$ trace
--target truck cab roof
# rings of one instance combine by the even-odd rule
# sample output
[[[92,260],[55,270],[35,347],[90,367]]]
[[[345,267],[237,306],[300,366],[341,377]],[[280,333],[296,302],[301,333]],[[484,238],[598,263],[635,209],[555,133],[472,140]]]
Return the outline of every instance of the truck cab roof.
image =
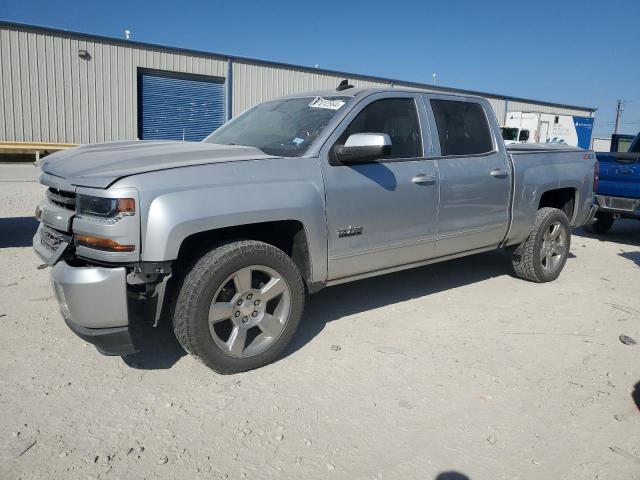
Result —
[[[432,94],[450,97],[458,97],[461,99],[479,101],[477,100],[486,101],[483,97],[473,95],[458,93],[442,92],[438,91],[404,87],[350,87],[342,90],[332,89],[325,89],[313,91],[307,91],[288,95],[282,98],[310,97],[314,96],[327,97],[333,96],[350,97],[365,97],[373,94],[384,93],[407,93]]]

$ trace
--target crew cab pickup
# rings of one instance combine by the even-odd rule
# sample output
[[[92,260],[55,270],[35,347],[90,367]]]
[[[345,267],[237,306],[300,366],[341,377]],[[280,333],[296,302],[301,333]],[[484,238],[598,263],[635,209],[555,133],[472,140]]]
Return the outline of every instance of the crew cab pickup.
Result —
[[[640,132],[634,139],[627,152],[597,152],[596,156],[599,163],[599,178],[596,195],[597,210],[595,222],[584,227],[588,232],[599,234],[606,234],[614,223],[615,219],[622,218],[640,219]]]
[[[52,282],[66,323],[74,332],[106,354],[125,355],[137,349],[130,328],[139,319],[129,302],[145,302],[151,322],[168,316],[181,346],[215,370],[226,374],[256,368],[275,360],[292,338],[301,319],[306,293],[354,280],[501,248],[510,249],[516,274],[526,280],[543,283],[559,277],[570,248],[571,228],[586,224],[593,216],[595,161],[593,152],[560,145],[514,145],[507,151],[490,104],[480,97],[398,89],[362,89],[343,84],[336,89],[295,95],[259,104],[215,131],[200,143],[169,141],[132,141],[82,146],[48,156],[42,164],[41,183],[50,188],[36,211],[41,223],[33,244],[44,263],[52,266]]]

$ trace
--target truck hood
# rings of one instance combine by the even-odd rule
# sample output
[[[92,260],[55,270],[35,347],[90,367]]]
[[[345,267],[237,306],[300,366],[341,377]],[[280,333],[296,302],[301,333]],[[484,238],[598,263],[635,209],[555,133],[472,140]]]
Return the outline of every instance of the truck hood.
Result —
[[[129,141],[87,145],[57,152],[46,157],[40,165],[44,173],[64,179],[67,184],[100,188],[106,188],[118,179],[136,174],[166,169],[223,162],[271,158],[275,158],[254,147],[193,142],[167,141]]]

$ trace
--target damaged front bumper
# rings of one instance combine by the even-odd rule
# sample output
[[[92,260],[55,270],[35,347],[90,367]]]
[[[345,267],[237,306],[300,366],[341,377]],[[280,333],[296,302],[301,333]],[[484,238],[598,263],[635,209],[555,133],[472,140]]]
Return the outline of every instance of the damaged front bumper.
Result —
[[[100,353],[104,355],[115,356],[122,356],[134,353],[138,350],[134,346],[129,327],[99,328],[86,328],[70,320],[65,318],[65,322],[70,329],[79,337],[89,343],[93,344]]]
[[[130,324],[130,287],[127,282],[127,274],[133,269],[125,266],[124,259],[117,257],[117,262],[112,265],[78,257],[77,253],[78,247],[73,244],[72,225],[81,220],[75,217],[75,189],[63,192],[47,190],[47,199],[40,203],[36,210],[36,216],[40,221],[39,228],[33,238],[33,248],[45,266],[51,266],[51,281],[64,319],[69,328],[81,338],[97,347],[99,352],[108,355],[125,355],[136,351],[132,338]]]
[[[130,332],[125,267],[108,268],[93,266],[71,266],[65,261],[60,261],[53,268],[51,274],[52,283],[65,321],[71,330],[84,340],[95,345],[99,352],[106,355],[126,355],[136,351]]]

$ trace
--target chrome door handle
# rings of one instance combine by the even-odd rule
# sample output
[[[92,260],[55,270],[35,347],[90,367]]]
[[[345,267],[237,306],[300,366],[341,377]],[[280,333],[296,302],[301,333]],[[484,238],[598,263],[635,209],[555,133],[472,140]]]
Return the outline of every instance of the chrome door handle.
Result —
[[[415,184],[421,185],[425,185],[434,184],[436,181],[436,176],[434,175],[418,174],[412,178],[412,182]]]
[[[494,177],[503,178],[508,176],[508,171],[503,169],[495,169],[490,172],[490,175]]]

